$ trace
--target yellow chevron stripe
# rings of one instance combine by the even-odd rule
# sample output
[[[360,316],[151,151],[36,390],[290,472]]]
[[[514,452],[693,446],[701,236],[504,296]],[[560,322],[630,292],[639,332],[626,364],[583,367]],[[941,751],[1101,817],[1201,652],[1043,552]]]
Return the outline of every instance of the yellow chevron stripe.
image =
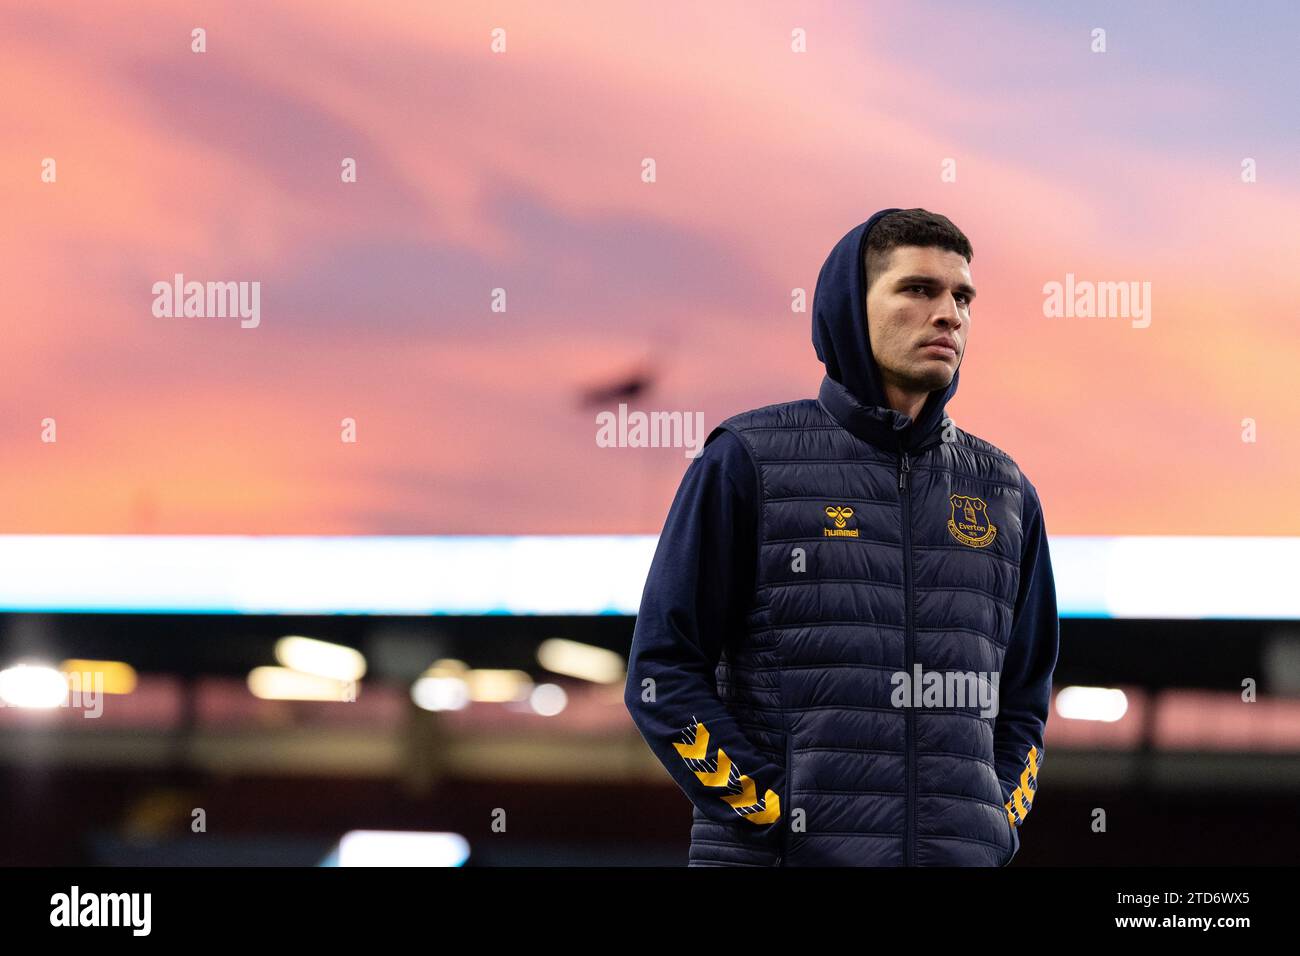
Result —
[[[1027,764],[1021,775],[1021,787],[1028,787],[1027,781],[1035,778],[1035,786],[1038,771],[1037,750],[1031,746],[1027,756]]]
[[[697,730],[694,742],[687,744],[674,742],[673,745],[684,759],[704,760],[706,757],[709,739],[709,733],[703,724],[696,724]]]
[[[1019,785],[1012,793],[1004,808],[1007,812],[1009,821],[1014,825],[1020,825],[1030,811],[1037,787],[1037,774],[1039,767],[1039,751],[1032,745],[1027,752],[1026,765],[1019,778]]]
[[[1003,806],[1007,811],[1009,816],[1014,824],[1018,825],[1023,822],[1025,816],[1028,812],[1027,806],[1022,811],[1022,792],[1018,787],[1012,794],[1010,800]]]
[[[780,818],[780,804],[778,795],[770,789],[766,790],[763,801],[759,802],[756,797],[757,789],[755,781],[746,775],[741,775],[738,780],[742,788],[740,793],[721,793],[720,798],[750,822],[759,825],[772,823]],[[694,726],[694,739],[690,742],[672,742],[675,748],[685,760],[706,761],[710,736],[705,726],[698,722]],[[728,788],[732,769],[732,762],[722,749],[718,747],[716,769],[712,771],[692,770],[705,787]],[[689,735],[692,728],[688,727],[683,733]],[[745,813],[749,808],[755,808],[755,812]]]
[[[739,782],[742,786],[742,792],[725,796],[722,799],[734,808],[741,809],[757,805],[757,798],[755,782],[750,777],[741,775]]]
[[[757,825],[773,823],[780,818],[780,804],[778,795],[773,791],[768,789],[765,794],[764,801],[766,809],[759,812],[745,815],[744,819]]]
[[[1013,793],[1012,800],[1016,805],[1018,810],[1023,806],[1021,813],[1022,819],[1031,811],[1032,795],[1027,796],[1024,790],[1018,788]],[[1019,803],[1015,802],[1019,799]]]
[[[720,747],[717,752],[717,771],[695,771],[696,775],[706,786],[715,787],[723,787],[727,785],[731,771],[731,760]]]

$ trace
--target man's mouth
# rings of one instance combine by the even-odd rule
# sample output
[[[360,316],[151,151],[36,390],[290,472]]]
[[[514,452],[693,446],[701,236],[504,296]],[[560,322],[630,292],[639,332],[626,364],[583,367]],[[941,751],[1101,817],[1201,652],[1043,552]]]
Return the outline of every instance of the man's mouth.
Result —
[[[954,344],[944,341],[936,341],[922,345],[922,349],[931,350],[936,354],[956,357],[957,351]]]

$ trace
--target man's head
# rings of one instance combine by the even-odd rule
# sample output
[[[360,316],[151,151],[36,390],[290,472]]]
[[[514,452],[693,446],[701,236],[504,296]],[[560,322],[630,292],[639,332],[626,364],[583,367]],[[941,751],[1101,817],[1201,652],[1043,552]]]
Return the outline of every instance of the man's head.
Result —
[[[974,254],[968,238],[948,218],[918,208],[898,211],[884,216],[871,229],[864,254],[867,289],[867,317],[870,345],[892,405],[920,406],[930,391],[947,387],[962,360],[970,324],[970,305],[975,293],[968,266]],[[953,351],[927,346],[935,340],[945,340],[953,346]]]

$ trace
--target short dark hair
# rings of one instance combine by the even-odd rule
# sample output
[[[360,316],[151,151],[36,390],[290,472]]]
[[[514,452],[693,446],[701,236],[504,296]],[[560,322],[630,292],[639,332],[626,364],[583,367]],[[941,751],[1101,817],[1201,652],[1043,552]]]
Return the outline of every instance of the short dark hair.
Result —
[[[869,291],[873,278],[888,271],[892,250],[900,246],[936,247],[961,254],[969,263],[973,258],[973,250],[969,240],[956,225],[944,216],[921,208],[913,208],[890,213],[878,220],[869,233],[865,255],[866,287]]]

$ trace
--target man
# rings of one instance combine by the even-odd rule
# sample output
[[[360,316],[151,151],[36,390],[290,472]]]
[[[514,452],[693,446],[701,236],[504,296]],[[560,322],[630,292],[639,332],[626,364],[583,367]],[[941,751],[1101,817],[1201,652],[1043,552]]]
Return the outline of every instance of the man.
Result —
[[[1058,643],[1056,600],[1044,521],[1036,489],[1007,454],[944,419],[971,328],[971,243],[947,218],[919,209],[885,209],[843,236],[821,269],[814,298],[813,341],[826,370],[818,398],[773,405],[732,416],[713,430],[683,479],[660,537],[636,622],[624,701],[642,735],[694,806],[688,865],[996,866],[1009,864],[1036,792]]]

